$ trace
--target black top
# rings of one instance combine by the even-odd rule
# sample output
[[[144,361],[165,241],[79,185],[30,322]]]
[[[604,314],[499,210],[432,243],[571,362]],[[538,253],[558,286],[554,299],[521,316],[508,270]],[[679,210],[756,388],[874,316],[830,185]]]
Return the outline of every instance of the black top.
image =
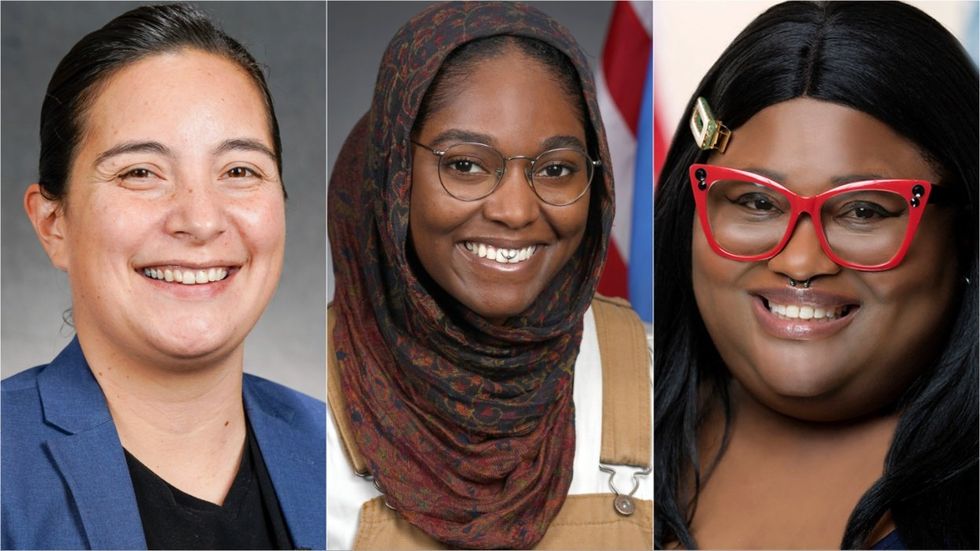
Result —
[[[250,426],[246,420],[246,441],[239,470],[222,506],[194,497],[172,486],[149,469],[126,450],[125,454],[136,497],[148,549],[293,549],[292,543],[268,473]]]

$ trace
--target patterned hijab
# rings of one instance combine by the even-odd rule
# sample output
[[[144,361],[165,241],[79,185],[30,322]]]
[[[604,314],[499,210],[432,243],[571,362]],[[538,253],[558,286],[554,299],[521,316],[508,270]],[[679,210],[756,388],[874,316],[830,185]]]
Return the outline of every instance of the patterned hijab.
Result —
[[[592,300],[601,271],[613,217],[613,184],[610,159],[596,100],[595,87],[586,59],[568,30],[542,13],[523,4],[465,2],[433,5],[409,21],[392,39],[381,62],[371,110],[355,127],[341,151],[330,181],[328,220],[336,281],[335,314],[337,321],[332,340],[353,436],[387,502],[412,524],[449,546],[483,548],[530,548],[539,541],[563,503],[571,481],[575,444],[572,374],[583,331],[583,317]],[[603,161],[592,182],[588,228],[579,249],[527,310],[498,327],[431,287],[413,259],[408,235],[412,165],[410,134],[423,97],[446,57],[463,43],[495,35],[517,35],[544,41],[565,54],[577,69],[587,111],[592,156]]]

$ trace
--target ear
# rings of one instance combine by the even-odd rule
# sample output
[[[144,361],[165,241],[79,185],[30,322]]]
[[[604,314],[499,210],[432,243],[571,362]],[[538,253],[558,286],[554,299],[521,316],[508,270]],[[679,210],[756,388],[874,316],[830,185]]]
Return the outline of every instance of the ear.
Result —
[[[68,249],[65,228],[65,214],[62,202],[45,197],[38,183],[34,183],[29,186],[24,196],[24,208],[42,245],[54,266],[63,271],[67,271]]]

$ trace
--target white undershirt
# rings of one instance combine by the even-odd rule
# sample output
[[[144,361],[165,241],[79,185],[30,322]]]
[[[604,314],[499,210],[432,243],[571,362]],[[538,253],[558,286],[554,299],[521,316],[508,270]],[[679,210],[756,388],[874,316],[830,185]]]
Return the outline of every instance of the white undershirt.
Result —
[[[576,447],[573,465],[573,475],[568,495],[610,493],[609,476],[598,470],[601,446],[602,406],[602,379],[601,362],[594,318],[591,307],[586,313],[580,351],[575,363],[573,393],[575,412]],[[381,495],[371,482],[355,475],[349,464],[328,406],[327,414],[327,549],[351,549],[356,535],[359,510],[363,503]],[[633,468],[616,468],[615,485],[622,492],[628,492],[632,488],[631,476]],[[653,487],[652,474],[639,479],[641,483],[634,497],[647,500],[653,500]],[[652,365],[650,390],[652,394]]]

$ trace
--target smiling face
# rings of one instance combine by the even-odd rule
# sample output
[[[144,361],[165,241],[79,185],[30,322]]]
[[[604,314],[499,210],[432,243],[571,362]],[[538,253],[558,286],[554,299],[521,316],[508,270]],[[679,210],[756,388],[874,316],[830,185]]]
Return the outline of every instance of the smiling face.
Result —
[[[584,235],[589,207],[589,193],[570,205],[558,207],[541,202],[530,187],[524,173],[530,161],[518,159],[509,161],[502,181],[491,195],[471,203],[451,197],[440,184],[437,157],[424,148],[414,145],[410,219],[411,242],[424,269],[441,288],[472,311],[497,324],[527,309],[578,249]],[[465,78],[453,83],[452,96],[427,117],[414,140],[440,150],[461,142],[479,142],[493,147],[506,157],[517,155],[534,157],[551,148],[573,146],[586,151],[585,129],[574,102],[551,75],[551,69],[509,47],[500,55],[480,63]]]
[[[71,167],[67,196],[55,225],[63,243],[48,249],[55,265],[67,271],[71,285],[74,321],[83,346],[105,350],[114,356],[157,365],[180,365],[220,358],[238,350],[273,294],[281,271],[284,246],[284,197],[274,156],[266,106],[256,85],[235,63],[192,49],[151,56],[127,66],[107,80],[84,116],[82,138]]]
[[[693,220],[693,284],[697,302],[709,334],[734,378],[756,399],[784,414],[808,420],[842,420],[872,412],[893,401],[936,354],[947,325],[957,274],[950,209],[932,204],[926,210],[906,257],[894,270],[865,272],[842,268],[830,260],[822,250],[810,219],[803,217],[783,250],[769,261],[745,262],[725,259],[712,251],[698,222]],[[709,163],[765,175],[800,195],[813,196],[850,181],[897,178],[920,179],[939,184],[939,176],[913,144],[873,117],[846,107],[802,97],[768,107],[735,130],[726,153],[713,155]],[[810,288],[789,285],[789,279],[811,280]],[[819,308],[824,314],[819,320],[813,313]]]

